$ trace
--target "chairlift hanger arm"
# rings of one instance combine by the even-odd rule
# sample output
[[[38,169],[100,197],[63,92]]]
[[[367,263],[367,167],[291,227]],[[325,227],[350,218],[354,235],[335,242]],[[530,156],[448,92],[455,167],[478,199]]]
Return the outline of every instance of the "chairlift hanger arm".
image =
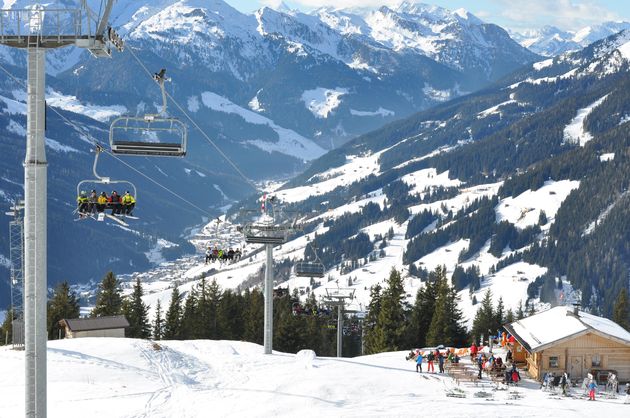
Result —
[[[97,169],[96,171],[98,161],[100,154],[103,150],[103,148],[99,145],[97,145],[95,149],[95,157],[93,165],[93,173],[96,178],[104,183],[108,183],[110,179],[107,177],[103,177],[99,175],[98,176]]]
[[[96,32],[96,36],[102,36],[108,24],[109,18],[110,17],[113,6],[113,4],[115,0],[107,0],[107,2],[104,9],[103,14],[97,28]]]

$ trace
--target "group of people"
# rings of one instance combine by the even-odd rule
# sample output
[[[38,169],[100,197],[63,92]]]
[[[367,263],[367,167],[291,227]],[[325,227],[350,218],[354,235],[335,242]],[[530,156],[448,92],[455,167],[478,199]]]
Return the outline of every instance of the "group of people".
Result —
[[[504,373],[504,382],[507,384],[517,384],[521,379],[520,374],[515,364],[512,360],[512,353],[510,349],[507,349],[505,363],[501,356],[496,356],[491,352],[487,355],[481,351],[481,347],[477,347],[474,342],[469,350],[471,357],[471,361],[478,366],[478,379],[482,379],[482,372],[485,371],[488,373]]]
[[[212,262],[219,261],[220,263],[227,262],[238,262],[242,256],[242,251],[238,248],[235,250],[231,248],[227,251],[220,249],[216,246],[213,249],[209,244],[206,249],[205,256],[205,264]]]
[[[442,353],[439,349],[431,350],[425,356],[418,348],[414,351],[411,351],[407,357],[408,360],[415,359],[416,363],[416,371],[422,374],[422,364],[425,358],[426,359],[427,365],[427,372],[435,373],[434,363],[438,362],[439,373],[444,373],[444,365],[446,361],[458,364],[460,359],[458,355],[449,350],[445,353]]]
[[[305,316],[309,315],[314,316],[329,316],[333,313],[329,308],[325,307],[321,307],[316,305],[303,305],[298,302],[294,302],[292,306],[292,314],[295,316],[299,316],[303,315]]]
[[[108,209],[112,210],[111,215],[120,215],[133,216],[133,212],[136,202],[135,197],[127,191],[121,196],[114,190],[109,196],[104,192],[98,194],[96,190],[92,190],[89,195],[85,191],[81,191],[77,199],[77,207],[80,217],[83,218],[94,214],[101,213]]]

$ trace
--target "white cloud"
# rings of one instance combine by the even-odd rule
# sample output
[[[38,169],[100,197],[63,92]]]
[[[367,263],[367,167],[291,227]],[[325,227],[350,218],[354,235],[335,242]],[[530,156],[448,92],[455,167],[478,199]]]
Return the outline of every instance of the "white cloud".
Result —
[[[515,29],[538,27],[545,25],[553,25],[565,29],[577,29],[591,24],[620,19],[617,14],[591,0],[556,0],[552,1],[546,0],[531,0],[524,2],[519,2],[512,0],[492,0],[500,11],[498,17],[506,20],[505,25]]]

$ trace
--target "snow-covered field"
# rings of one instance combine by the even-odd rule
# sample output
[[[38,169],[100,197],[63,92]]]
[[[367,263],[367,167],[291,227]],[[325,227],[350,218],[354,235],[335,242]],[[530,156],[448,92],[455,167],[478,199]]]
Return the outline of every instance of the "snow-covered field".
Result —
[[[446,375],[416,373],[412,362],[405,361],[405,351],[352,358],[320,358],[310,361],[304,356],[276,352],[272,355],[263,355],[262,347],[251,343],[227,341],[169,341],[156,344],[145,340],[123,339],[86,338],[71,340],[50,341],[48,347],[48,417],[79,417],[178,417],[270,417],[274,416],[313,417],[317,416],[390,417],[434,416],[445,417],[627,417],[630,405],[623,405],[623,399],[606,399],[600,396],[596,402],[589,402],[579,397],[580,388],[573,388],[574,398],[561,398],[540,390],[538,383],[526,379],[515,390],[520,395],[519,399],[510,399],[511,391],[493,391],[490,382],[485,379],[476,384],[465,382],[459,384],[466,398],[447,398],[445,391],[455,386],[455,382]],[[1,347],[0,352],[0,387],[2,394],[1,418],[24,416],[24,352]],[[489,393],[490,398],[477,397],[481,391]]]

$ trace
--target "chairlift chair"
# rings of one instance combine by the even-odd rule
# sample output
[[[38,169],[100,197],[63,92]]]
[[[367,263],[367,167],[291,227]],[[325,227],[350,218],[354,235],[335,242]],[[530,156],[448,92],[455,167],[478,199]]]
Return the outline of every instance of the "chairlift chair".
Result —
[[[136,186],[132,182],[124,180],[114,180],[109,177],[103,177],[98,174],[96,169],[99,157],[101,152],[103,152],[103,148],[97,144],[95,151],[95,157],[93,165],[93,169],[94,179],[88,179],[80,181],[77,185],[76,193],[78,197],[81,193],[81,192],[86,190],[85,186],[90,184],[117,185],[123,185],[125,189],[129,189],[132,190],[133,196],[137,202],[138,196]]]
[[[313,246],[309,243],[315,255],[315,261],[311,262],[307,261],[301,261],[295,264],[295,273],[297,277],[302,277],[323,278],[325,274],[325,267],[321,261],[320,261],[316,251]]]
[[[168,79],[164,76],[167,70],[163,69],[153,77],[160,87],[162,95],[162,110],[157,114],[146,114],[142,116],[121,116],[114,119],[110,126],[109,136],[111,151],[115,154],[143,156],[169,156],[182,157],[186,155],[187,141],[187,126],[178,119],[167,116],[167,99],[164,84]]]

